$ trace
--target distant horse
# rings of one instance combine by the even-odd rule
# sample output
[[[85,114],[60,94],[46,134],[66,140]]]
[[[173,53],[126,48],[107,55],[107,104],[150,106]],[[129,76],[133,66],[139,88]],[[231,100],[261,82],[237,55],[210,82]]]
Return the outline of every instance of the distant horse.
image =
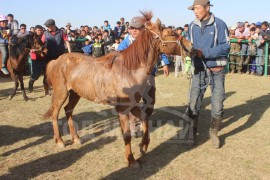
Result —
[[[112,52],[105,56],[98,58],[90,57],[75,53],[64,54],[57,59],[50,62],[47,66],[47,74],[48,82],[53,88],[52,100],[51,105],[44,118],[52,117],[53,121],[54,137],[56,143],[61,147],[65,146],[60,134],[57,123],[59,111],[64,103],[69,98],[68,104],[64,107],[69,126],[70,131],[73,143],[81,143],[80,139],[74,127],[72,116],[75,107],[81,97],[97,103],[108,104],[115,106],[118,114],[125,143],[125,156],[129,166],[134,167],[139,166],[138,162],[134,158],[131,149],[131,144],[130,117],[134,116],[142,121],[143,129],[143,133],[142,140],[140,144],[140,149],[142,153],[146,153],[150,139],[148,127],[148,119],[151,114],[147,114],[139,104],[146,85],[152,70],[155,65],[160,53],[181,55],[182,46],[186,50],[191,51],[193,45],[183,37],[179,38],[175,32],[168,28],[162,27],[159,19],[154,23],[151,22],[152,16],[152,12],[141,12],[143,16],[142,15],[141,19],[145,25],[145,29],[137,39],[126,50],[119,52]]]
[[[12,79],[13,79],[15,86],[14,90],[10,96],[9,97],[10,101],[15,95],[20,81],[20,84],[24,99],[27,100],[28,98],[25,92],[25,90],[23,80],[23,73],[25,68],[29,53],[31,49],[34,50],[39,53],[43,56],[47,53],[47,48],[43,45],[45,44],[41,41],[40,37],[35,34],[27,35],[23,38],[18,40],[18,43],[14,44],[10,44],[9,51],[9,58],[7,62],[7,67]],[[2,59],[1,55],[0,53],[0,59]]]

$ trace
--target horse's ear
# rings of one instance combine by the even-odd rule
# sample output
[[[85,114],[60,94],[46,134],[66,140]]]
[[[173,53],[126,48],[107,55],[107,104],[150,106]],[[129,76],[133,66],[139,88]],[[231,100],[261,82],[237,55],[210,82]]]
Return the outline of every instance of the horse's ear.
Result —
[[[158,30],[161,30],[162,29],[162,25],[160,19],[157,19],[156,22],[156,26]]]

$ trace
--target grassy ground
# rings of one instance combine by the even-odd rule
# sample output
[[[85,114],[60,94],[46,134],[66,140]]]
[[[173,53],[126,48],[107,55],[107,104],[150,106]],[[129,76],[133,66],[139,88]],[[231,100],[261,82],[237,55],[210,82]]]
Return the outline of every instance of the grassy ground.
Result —
[[[0,160],[0,179],[96,179],[270,179],[270,141],[269,120],[270,112],[269,108],[270,102],[270,78],[245,75],[227,75],[226,80],[225,118],[223,122],[222,129],[219,134],[223,145],[221,149],[212,149],[208,135],[211,107],[210,90],[207,90],[200,116],[198,142],[196,147],[190,147],[175,137],[182,128],[174,121],[179,121],[179,115],[185,112],[187,99],[188,81],[184,76],[175,79],[173,73],[167,78],[160,76],[156,77],[157,93],[156,109],[150,121],[151,127],[151,141],[147,154],[142,157],[138,151],[139,138],[133,139],[134,156],[140,159],[142,169],[127,169],[124,157],[124,145],[121,135],[117,117],[110,106],[98,105],[82,99],[77,106],[74,115],[79,134],[84,142],[82,146],[70,145],[70,137],[67,131],[67,123],[65,119],[63,110],[61,110],[59,123],[65,142],[69,145],[64,149],[58,149],[52,140],[53,136],[52,127],[50,120],[43,121],[41,117],[46,111],[50,103],[50,97],[43,97],[42,78],[36,82],[34,92],[28,95],[31,99],[26,103],[20,92],[11,101],[7,99],[7,94],[13,89],[13,84],[9,78],[0,78]],[[30,77],[25,77],[26,85]]]

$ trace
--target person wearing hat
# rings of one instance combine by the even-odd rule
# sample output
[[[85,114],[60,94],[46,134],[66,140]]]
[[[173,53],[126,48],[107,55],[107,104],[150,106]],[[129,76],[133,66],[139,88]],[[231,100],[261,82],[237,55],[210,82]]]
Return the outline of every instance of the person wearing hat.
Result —
[[[236,42],[237,43],[230,43],[230,54],[229,58],[230,56],[229,62],[230,60],[230,73],[235,74],[233,73],[240,72],[241,72],[242,68],[242,66],[241,57],[239,56],[241,48],[241,46],[240,44]],[[230,40],[235,38],[235,32],[237,28],[237,26],[232,26],[230,29],[230,34],[229,36]]]
[[[185,71],[185,67],[184,62],[182,56],[176,55],[174,56],[175,62],[175,78],[179,77],[178,76],[179,70],[180,72],[180,67],[181,67],[183,75],[185,74],[184,71]],[[182,33],[184,29],[182,27],[178,27],[177,29],[176,27],[176,33],[180,36],[182,36]]]
[[[65,32],[68,36],[70,34],[71,28],[71,26],[72,28],[71,23],[67,23],[66,26]]]
[[[9,38],[11,36],[12,32],[8,26],[8,20],[6,16],[4,15],[0,15],[0,49],[2,56],[2,64],[1,71],[6,75],[10,74],[9,73],[7,69],[7,61],[9,56],[8,52],[8,48]]]
[[[44,24],[47,28],[42,37],[42,41],[46,44],[48,50],[47,55],[46,61],[48,62],[48,61],[57,59],[58,57],[65,53],[65,45],[67,46],[69,54],[71,52],[70,43],[69,43],[67,35],[55,25],[55,21],[52,19],[48,19]]]
[[[211,103],[212,107],[211,112],[211,121],[209,131],[211,141],[214,148],[220,148],[220,141],[217,134],[221,124],[221,120],[223,116],[223,103],[225,99],[225,90],[224,86],[225,80],[225,68],[227,64],[227,56],[229,52],[230,46],[228,35],[228,28],[224,21],[214,16],[210,11],[210,7],[211,5],[209,0],[194,0],[194,2],[188,9],[193,11],[196,19],[189,26],[188,38],[193,44],[195,55],[192,60],[193,61],[194,71],[192,78],[192,83],[190,91],[190,100],[188,112],[188,116],[193,120],[193,126],[194,142],[196,142],[196,135],[200,110],[203,97],[209,83],[211,87]]]
[[[124,17],[121,17],[120,19],[121,33],[121,34],[125,32],[128,28],[125,22],[125,21]]]
[[[259,21],[255,23],[256,28],[258,26],[260,26],[261,28],[262,23]]]
[[[248,40],[250,37],[250,33],[249,29],[245,27],[245,23],[243,22],[238,22],[237,27],[238,27],[236,31],[235,32],[235,36],[238,40],[239,44],[242,40]],[[249,64],[250,58],[249,59],[248,49],[248,45],[244,43],[241,43],[241,60],[243,64],[242,70],[238,73],[244,73],[246,71],[248,72],[247,64]]]
[[[19,24],[17,20],[15,20],[13,14],[8,14],[7,16],[8,22],[8,26],[12,31],[14,36],[15,35],[19,32]]]

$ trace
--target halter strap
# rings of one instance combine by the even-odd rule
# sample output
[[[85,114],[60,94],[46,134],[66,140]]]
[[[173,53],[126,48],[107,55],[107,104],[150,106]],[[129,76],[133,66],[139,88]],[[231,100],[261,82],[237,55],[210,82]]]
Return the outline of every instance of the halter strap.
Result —
[[[156,39],[160,39],[162,43],[163,46],[166,46],[166,43],[176,43],[180,44],[181,40],[179,42],[178,40],[174,41],[164,41],[156,32],[149,30],[151,32],[155,35],[157,35],[155,37]]]

